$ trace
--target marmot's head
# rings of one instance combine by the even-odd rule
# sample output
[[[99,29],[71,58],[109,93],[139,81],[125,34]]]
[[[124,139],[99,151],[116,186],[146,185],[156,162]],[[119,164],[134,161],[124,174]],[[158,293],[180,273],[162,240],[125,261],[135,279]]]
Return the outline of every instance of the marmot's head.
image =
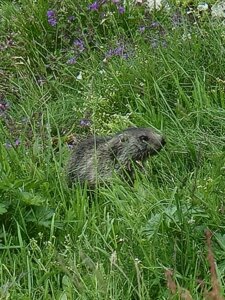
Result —
[[[151,128],[129,128],[119,133],[110,140],[108,141],[108,145],[113,155],[121,161],[131,160],[138,161],[144,161],[148,157],[157,154],[162,148],[166,144],[164,137]]]

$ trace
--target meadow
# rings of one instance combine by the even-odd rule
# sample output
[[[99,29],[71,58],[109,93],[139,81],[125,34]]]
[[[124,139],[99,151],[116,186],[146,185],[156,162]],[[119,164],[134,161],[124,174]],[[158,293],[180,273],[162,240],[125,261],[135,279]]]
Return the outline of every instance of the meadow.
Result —
[[[169,1],[170,7],[150,11],[141,0],[138,5],[131,1],[107,0],[92,1],[53,0],[5,0],[0,2],[0,299],[28,299],[83,299],[141,300],[156,299],[201,299],[222,300],[225,292],[225,64],[225,26],[222,19],[212,17],[209,9],[202,11],[197,10],[198,1]],[[145,173],[137,172],[134,187],[118,179],[107,186],[99,186],[90,205],[87,188],[77,185],[70,189],[66,184],[65,166],[73,146],[80,139],[90,134],[109,135],[131,126],[154,127],[165,135],[168,144],[159,154],[148,160]],[[207,1],[212,5],[216,1]]]

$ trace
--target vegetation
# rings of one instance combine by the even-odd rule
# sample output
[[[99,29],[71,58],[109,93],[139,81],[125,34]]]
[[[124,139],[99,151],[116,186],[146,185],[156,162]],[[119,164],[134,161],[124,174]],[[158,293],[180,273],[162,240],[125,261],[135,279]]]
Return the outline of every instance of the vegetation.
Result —
[[[225,217],[225,154],[225,86],[224,23],[211,17],[210,10],[198,11],[197,3],[170,1],[170,8],[150,12],[144,4],[135,5],[132,1],[103,0],[94,2],[86,1],[5,0],[0,3],[0,233],[0,299],[181,299],[222,299],[225,287]],[[113,182],[109,187],[99,187],[91,202],[87,189],[77,186],[71,189],[67,187],[64,172],[65,165],[70,152],[70,146],[82,137],[92,133],[105,134],[116,132],[130,126],[155,127],[166,135],[167,146],[159,155],[148,161],[145,174],[138,174],[133,188],[123,182]]]

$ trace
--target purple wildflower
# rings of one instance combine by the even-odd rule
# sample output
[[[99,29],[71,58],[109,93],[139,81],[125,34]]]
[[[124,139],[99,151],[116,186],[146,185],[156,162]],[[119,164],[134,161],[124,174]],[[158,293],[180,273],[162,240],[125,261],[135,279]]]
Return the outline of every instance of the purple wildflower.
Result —
[[[113,56],[114,54],[114,50],[113,49],[109,49],[111,50],[107,51],[106,56],[106,58],[109,58]]]
[[[0,104],[0,116],[6,115],[5,114],[7,110],[8,110],[10,105],[8,105],[10,104],[4,101],[1,101]]]
[[[56,26],[57,22],[55,19],[50,19],[48,20],[49,24],[53,27]]]
[[[114,49],[114,55],[118,56],[122,56],[124,52],[124,46],[120,46]]]
[[[18,139],[15,140],[15,145],[16,147],[20,145],[20,140]]]
[[[8,140],[5,144],[5,147],[8,148],[8,149],[13,147],[12,142],[11,144]],[[20,140],[18,139],[16,139],[14,143],[14,146],[17,147],[20,145]]]
[[[55,12],[52,10],[48,10],[47,13],[47,17],[50,18],[51,18],[55,16]]]
[[[112,3],[117,4],[119,4],[120,0],[112,0]]]
[[[126,50],[124,45],[119,45],[117,48],[111,49],[107,52],[105,57],[106,59],[109,58],[113,56],[119,56],[125,59],[126,59],[130,56],[129,55]]]
[[[94,2],[88,6],[88,9],[94,11],[98,11],[101,6],[105,4],[108,0],[99,0]]]
[[[80,126],[85,127],[90,127],[91,123],[92,122],[88,119],[81,119],[80,122]]]
[[[55,11],[51,10],[48,10],[47,13],[48,22],[51,26],[55,27],[53,26],[56,26],[57,22],[56,14]]]
[[[99,5],[97,1],[93,2],[91,5],[90,4],[88,8],[90,9],[88,10],[97,11],[99,9]]]
[[[160,25],[160,23],[156,21],[155,21],[151,23],[151,27],[154,28],[158,28]]]
[[[79,52],[83,52],[85,48],[84,46],[84,42],[80,39],[76,39],[73,44],[75,45],[73,46],[76,46],[79,51]]]
[[[69,16],[68,18],[68,22],[69,21],[71,22],[75,20],[75,16]]]
[[[118,8],[118,12],[121,14],[125,13],[125,8],[123,6],[119,6]]]
[[[68,61],[67,59],[67,64],[68,64],[72,65],[76,63],[76,57],[74,57],[70,58]]]
[[[115,50],[111,49],[106,53],[106,57],[110,57],[114,55],[114,51]]]
[[[145,30],[147,28],[144,26],[140,26],[139,29],[139,30],[142,34]]]

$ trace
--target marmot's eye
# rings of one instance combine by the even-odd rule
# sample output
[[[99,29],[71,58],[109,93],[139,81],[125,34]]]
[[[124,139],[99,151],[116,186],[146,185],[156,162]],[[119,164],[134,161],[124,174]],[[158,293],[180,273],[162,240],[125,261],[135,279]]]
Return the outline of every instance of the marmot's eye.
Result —
[[[146,136],[140,136],[140,140],[143,142],[146,142],[150,139]]]

